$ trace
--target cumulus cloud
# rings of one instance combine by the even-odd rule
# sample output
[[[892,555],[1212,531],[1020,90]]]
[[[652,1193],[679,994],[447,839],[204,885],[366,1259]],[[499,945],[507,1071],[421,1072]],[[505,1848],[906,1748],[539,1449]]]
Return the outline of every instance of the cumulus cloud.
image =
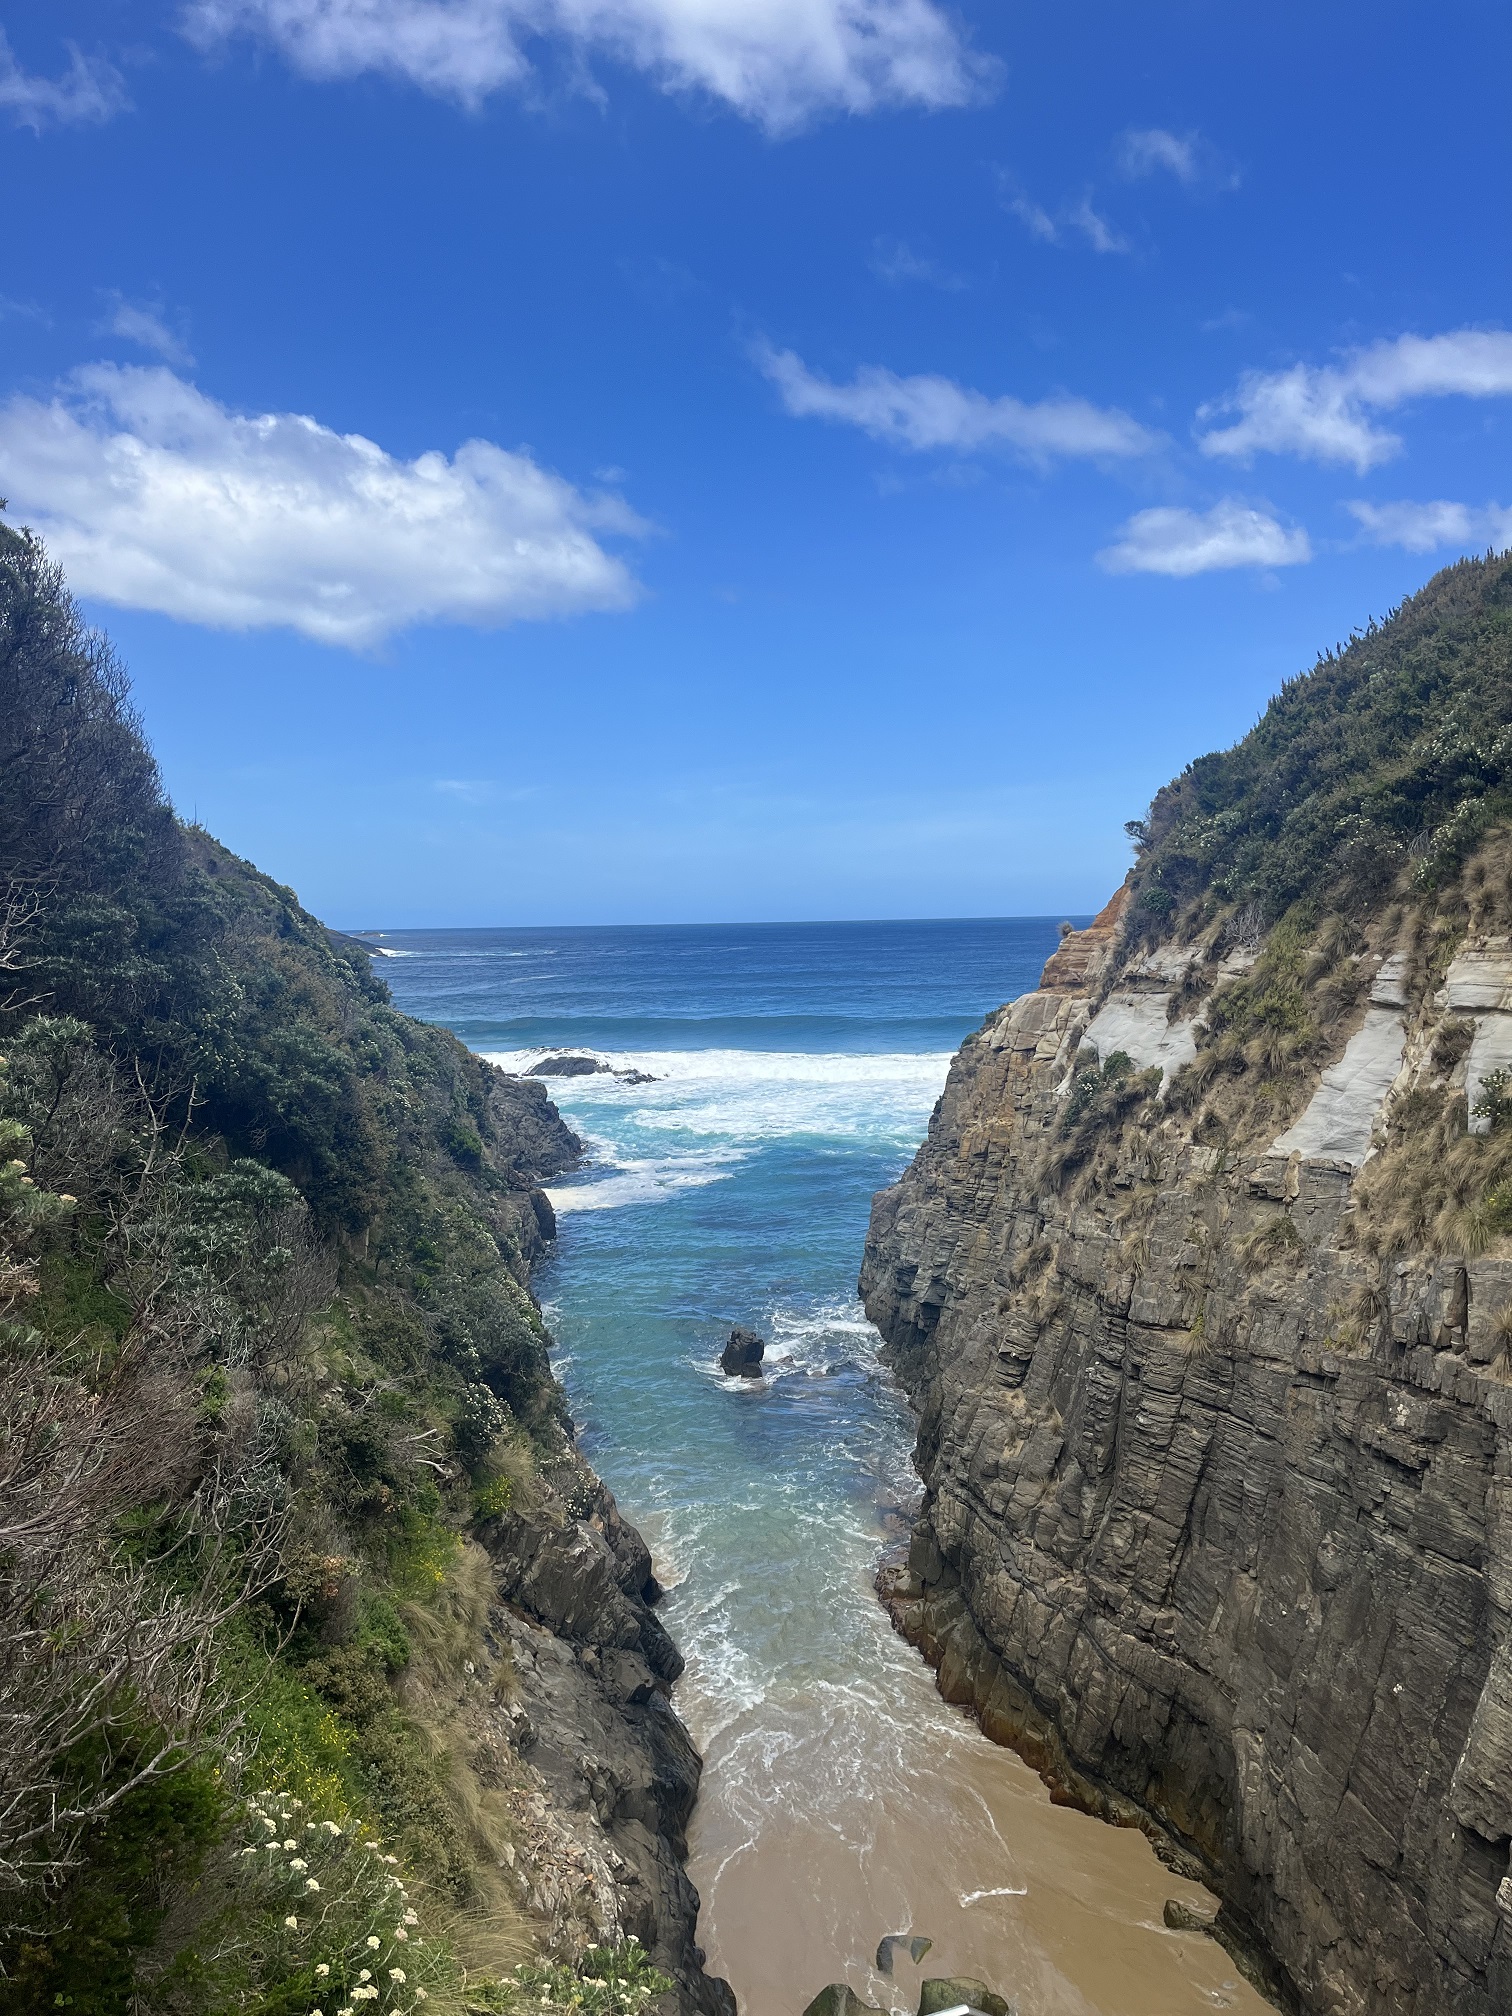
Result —
[[[101,123],[130,106],[120,73],[101,57],[88,58],[73,44],[68,42],[69,68],[57,79],[27,73],[19,64],[3,31],[0,27],[0,109],[15,123],[39,133],[48,125]]]
[[[1370,414],[1395,408],[1414,398],[1437,396],[1491,397],[1512,395],[1512,331],[1466,329],[1426,338],[1408,335],[1355,351],[1338,366],[1316,367],[1300,364],[1276,373],[1248,372],[1228,400],[1200,410],[1199,421],[1227,412],[1239,415],[1234,423],[1199,436],[1202,452],[1246,462],[1257,452],[1291,453],[1322,462],[1348,463],[1361,473],[1399,453],[1401,437],[1374,424]]]
[[[151,352],[171,364],[191,367],[195,360],[180,336],[169,326],[161,309],[148,304],[132,303],[114,291],[110,296],[112,306],[103,326],[106,331]]]
[[[1400,501],[1378,504],[1354,500],[1345,506],[1373,544],[1399,546],[1410,552],[1423,553],[1450,547],[1503,549],[1512,545],[1512,509],[1494,503],[1478,508],[1445,499],[1426,502]]]
[[[799,417],[814,417],[855,426],[876,439],[917,450],[945,449],[965,452],[1002,447],[1039,466],[1058,458],[1127,458],[1147,454],[1158,438],[1118,408],[1104,408],[1065,394],[1030,403],[1007,395],[993,398],[937,375],[899,376],[880,366],[863,366],[850,384],[837,384],[810,371],[795,353],[759,346],[756,361],[777,388],[787,412]]]
[[[937,109],[974,102],[991,90],[997,66],[968,52],[948,17],[928,0],[188,0],[183,19],[190,38],[204,48],[245,33],[272,44],[299,71],[319,79],[379,71],[472,107],[531,76],[529,45],[536,37],[556,40],[581,57],[601,53],[650,74],[665,88],[703,90],[774,133],[789,131],[825,112],[867,113],[892,104]]]
[[[226,630],[287,626],[321,642],[366,649],[408,624],[441,620],[492,628],[515,620],[625,607],[636,599],[637,586],[623,563],[599,545],[595,532],[636,533],[646,529],[620,499],[587,496],[525,455],[479,440],[401,461],[359,434],[342,435],[299,413],[241,415],[222,406],[165,368],[96,364],[79,371],[50,403],[17,396],[0,408],[0,472],[13,515],[37,527],[81,594]]]
[[[1176,507],[1151,508],[1137,513],[1122,526],[1117,541],[1096,556],[1106,572],[1136,572],[1188,577],[1210,571],[1243,567],[1271,568],[1307,562],[1313,556],[1305,530],[1285,527],[1268,512],[1229,497],[1203,513]]]

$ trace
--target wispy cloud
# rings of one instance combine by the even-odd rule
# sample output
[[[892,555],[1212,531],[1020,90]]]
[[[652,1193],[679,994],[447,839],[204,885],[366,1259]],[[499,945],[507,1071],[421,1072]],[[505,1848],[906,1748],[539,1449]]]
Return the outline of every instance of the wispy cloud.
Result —
[[[1176,507],[1151,508],[1135,514],[1121,528],[1116,542],[1098,554],[1099,565],[1111,573],[1150,573],[1183,578],[1211,571],[1248,567],[1271,568],[1307,562],[1313,556],[1305,530],[1285,527],[1271,512],[1228,497],[1203,513]]]
[[[948,292],[965,292],[970,283],[963,277],[914,252],[905,242],[878,238],[874,242],[870,268],[877,276],[892,285],[918,283]]]
[[[876,439],[919,451],[1005,449],[1041,467],[1058,458],[1110,459],[1143,456],[1157,446],[1157,437],[1124,412],[1063,394],[1028,403],[1009,395],[992,397],[935,375],[900,376],[880,366],[863,366],[850,384],[837,384],[811,371],[794,352],[761,345],[755,350],[757,364],[778,390],[787,411],[797,417],[813,417],[854,426]]]
[[[181,336],[169,326],[162,308],[148,304],[131,302],[113,290],[109,296],[111,307],[103,325],[104,332],[115,335],[162,358],[167,363],[180,366],[192,366],[195,360]]]
[[[1017,217],[1033,237],[1045,243],[1060,243],[1061,233],[1056,221],[1044,208],[1020,191],[1005,194],[1004,201],[1009,213]]]
[[[1104,254],[1118,254],[1130,251],[1129,240],[1118,232],[1094,208],[1088,193],[1068,213],[1068,220],[1072,228],[1080,232],[1095,251]]]
[[[1391,410],[1415,398],[1439,396],[1491,397],[1512,395],[1512,332],[1467,329],[1425,338],[1409,335],[1356,350],[1337,366],[1320,367],[1298,364],[1283,372],[1248,372],[1227,400],[1199,409],[1199,422],[1227,413],[1238,414],[1234,423],[1198,436],[1203,453],[1246,462],[1257,452],[1289,453],[1318,461],[1351,464],[1360,474],[1401,452],[1401,437],[1373,424],[1372,413]]]
[[[73,42],[66,43],[70,65],[58,79],[25,72],[17,61],[4,31],[0,27],[0,108],[14,123],[39,133],[50,125],[103,123],[130,106],[124,83],[118,71],[101,56],[87,57]]]
[[[1010,175],[1001,177],[1003,205],[1039,242],[1064,246],[1073,237],[1082,238],[1096,253],[1121,254],[1131,250],[1130,242],[1094,206],[1090,190],[1084,192],[1078,200],[1064,202],[1053,214],[1026,193]]]
[[[1512,546],[1512,508],[1493,503],[1478,508],[1447,500],[1417,502],[1404,500],[1384,503],[1352,501],[1345,506],[1372,544],[1397,546],[1419,554],[1447,548],[1490,548],[1498,550]]]
[[[1168,173],[1186,187],[1226,190],[1237,188],[1240,178],[1233,164],[1195,129],[1181,134],[1157,127],[1127,130],[1116,145],[1119,171],[1129,180],[1139,180],[1158,173]]]
[[[97,364],[79,371],[50,403],[17,397],[0,407],[0,458],[13,515],[38,527],[82,594],[220,629],[288,626],[322,642],[366,649],[405,626],[441,620],[493,628],[515,620],[628,607],[639,595],[633,576],[595,535],[646,530],[621,499],[586,494],[526,456],[478,439],[404,462],[358,434],[343,435],[295,412],[247,416],[229,410],[164,368]]]
[[[1000,66],[969,51],[950,17],[928,0],[186,0],[185,32],[203,48],[243,33],[270,43],[300,72],[323,79],[378,71],[475,108],[495,92],[521,86],[533,73],[529,45],[539,37],[555,40],[583,58],[601,54],[648,73],[666,89],[704,91],[775,134],[791,131],[826,113],[869,113],[894,104],[940,109],[977,102],[995,87]]]

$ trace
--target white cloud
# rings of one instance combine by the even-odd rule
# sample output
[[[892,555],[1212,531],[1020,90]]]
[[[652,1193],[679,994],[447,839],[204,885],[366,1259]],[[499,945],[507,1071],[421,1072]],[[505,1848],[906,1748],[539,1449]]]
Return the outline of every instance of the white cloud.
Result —
[[[17,396],[0,408],[0,490],[10,497],[12,516],[35,525],[81,594],[226,630],[288,626],[322,642],[362,649],[415,622],[454,621],[481,627],[631,604],[639,591],[623,563],[598,544],[595,531],[634,533],[647,529],[619,499],[587,496],[530,459],[481,440],[401,461],[360,435],[341,435],[298,413],[242,415],[225,408],[164,368],[96,364],[83,370],[48,404]]]
[[[1058,457],[1125,458],[1150,453],[1158,439],[1124,412],[1063,394],[1030,403],[1008,396],[993,398],[933,374],[901,377],[880,366],[863,366],[849,385],[838,385],[808,370],[795,353],[762,346],[756,350],[757,363],[776,386],[789,413],[853,425],[877,439],[918,450],[949,449],[966,452],[995,447],[1006,448],[1039,465]]]
[[[1356,351],[1335,367],[1295,366],[1277,373],[1249,372],[1226,402],[1199,410],[1199,421],[1223,412],[1238,413],[1235,423],[1199,436],[1202,452],[1247,462],[1256,452],[1292,453],[1323,462],[1349,463],[1361,473],[1400,452],[1400,437],[1373,424],[1370,413],[1393,409],[1416,397],[1459,395],[1471,397],[1512,396],[1512,331],[1467,329],[1431,337],[1403,336]]]
[[[580,56],[602,53],[651,74],[664,88],[704,90],[772,132],[788,132],[823,112],[866,113],[891,104],[936,109],[976,102],[992,87],[998,66],[968,53],[949,18],[928,0],[187,0],[183,21],[192,40],[206,48],[242,32],[270,42],[301,72],[320,79],[379,71],[474,108],[494,92],[521,85],[533,72],[528,46],[535,38],[557,39]]]
[[[1117,232],[1094,209],[1089,196],[1085,196],[1068,214],[1068,222],[1084,235],[1095,251],[1105,254],[1122,253],[1129,251],[1129,241]]]
[[[168,325],[161,310],[148,304],[131,303],[118,293],[112,293],[113,307],[104,325],[105,330],[157,355],[169,363],[191,367],[195,360],[183,341]]]
[[[1130,250],[1129,242],[1094,208],[1089,191],[1074,204],[1067,202],[1053,215],[1030,197],[1009,176],[1001,177],[1003,202],[1006,209],[1021,222],[1033,237],[1043,243],[1063,245],[1070,233],[1078,233],[1099,253],[1124,253]]]
[[[1479,509],[1445,499],[1426,502],[1399,501],[1380,504],[1358,501],[1345,505],[1372,544],[1399,546],[1410,552],[1424,553],[1448,547],[1501,549],[1512,546],[1512,508],[1489,504]]]
[[[1165,170],[1184,183],[1194,183],[1200,176],[1198,137],[1195,132],[1181,137],[1164,128],[1130,130],[1123,135],[1119,150],[1119,163],[1124,173],[1132,178],[1145,177],[1158,170]]]
[[[1134,515],[1121,528],[1117,542],[1097,555],[1103,569],[1116,573],[1143,572],[1183,578],[1214,570],[1242,567],[1270,568],[1306,562],[1313,556],[1305,530],[1285,527],[1270,513],[1229,497],[1205,513],[1174,507],[1149,508]]]
[[[1240,177],[1233,163],[1194,130],[1179,135],[1165,128],[1130,129],[1121,136],[1117,151],[1118,168],[1128,180],[1142,179],[1161,172],[1168,173],[1187,187],[1229,191],[1239,187]]]
[[[1022,222],[1031,235],[1043,243],[1060,243],[1060,229],[1049,213],[1020,191],[1005,198],[1007,209]]]
[[[949,292],[964,292],[970,284],[965,278],[916,253],[904,241],[890,241],[879,238],[874,244],[871,268],[878,277],[893,285],[915,282]]]
[[[66,44],[70,60],[68,70],[57,80],[28,73],[20,67],[4,31],[0,27],[0,107],[15,123],[40,133],[48,124],[103,123],[130,105],[120,73],[101,57],[88,58],[72,43]]]

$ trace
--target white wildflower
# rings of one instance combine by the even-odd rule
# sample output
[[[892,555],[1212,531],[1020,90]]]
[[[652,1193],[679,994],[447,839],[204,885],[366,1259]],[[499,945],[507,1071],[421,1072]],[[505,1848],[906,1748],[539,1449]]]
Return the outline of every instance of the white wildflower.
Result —
[[[389,1978],[393,1981],[400,1984],[404,1984],[407,1978],[405,1973],[402,1969],[394,1968],[389,1969]]]
[[[416,1913],[413,1909],[408,1909],[404,1914],[404,1924],[411,1926],[418,1924],[418,1917]]]
[[[319,1893],[321,1886],[317,1879],[311,1877],[306,1879],[305,1886],[306,1891],[310,1893]]]
[[[284,1922],[285,1929],[297,1930],[298,1926],[297,1917],[290,1915],[285,1917]]]
[[[256,1846],[249,1846],[241,1851],[242,1856],[255,1856],[258,1852]]]
[[[270,1831],[276,1832],[275,1822],[265,1816],[261,1816],[263,1825]]]
[[[387,1866],[397,1866],[397,1858],[391,1855],[385,1855],[382,1859]]]
[[[329,1975],[330,1969],[328,1963],[319,1963],[314,1970],[317,1976],[323,1978]]]
[[[342,1832],[340,1825],[328,1820],[321,1823],[324,1829],[330,1836],[335,1837],[339,1836]]]
[[[364,1968],[359,1973],[359,1981],[366,1982],[371,1979],[371,1970]],[[369,1944],[377,1944],[377,1941],[370,1941]]]
[[[289,1866],[296,1873],[304,1873],[308,1867],[308,1862],[300,1858],[296,1857],[291,1862]]]
[[[292,1851],[296,1849],[298,1844],[293,1838],[284,1840],[282,1846],[287,1851]]]

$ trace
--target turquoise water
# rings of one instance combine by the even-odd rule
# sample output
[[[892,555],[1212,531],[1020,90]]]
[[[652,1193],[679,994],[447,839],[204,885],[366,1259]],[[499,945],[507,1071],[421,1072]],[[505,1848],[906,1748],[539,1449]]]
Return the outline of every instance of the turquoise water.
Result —
[[[1097,2010],[1131,2016],[1240,2005],[1243,1995],[1206,1942],[1174,1941],[1158,1924],[1160,1899],[1177,1889],[1138,1840],[1050,1807],[1035,1778],[940,1701],[921,1662],[891,1631],[870,1589],[877,1558],[916,1502],[911,1420],[854,1293],[872,1192],[896,1178],[922,1137],[957,1043],[997,1005],[1032,986],[1058,935],[1054,918],[940,923],[390,933],[381,967],[400,1008],[450,1026],[474,1048],[517,1071],[556,1045],[589,1049],[654,1081],[632,1086],[607,1075],[551,1081],[553,1095],[591,1150],[586,1166],[553,1189],[560,1240],[538,1282],[584,1449],[646,1534],[669,1592],[664,1617],[689,1660],[677,1699],[708,1762],[689,1866],[705,1902],[700,1935],[749,2016],[794,2015],[825,1980],[842,1978],[900,2006],[911,1988],[876,1976],[870,1960],[883,1933],[919,1929],[937,1941],[930,1963],[968,1968],[1019,1992],[1021,2016]],[[763,1380],[731,1383],[717,1372],[718,1349],[736,1322],[769,1340]]]

